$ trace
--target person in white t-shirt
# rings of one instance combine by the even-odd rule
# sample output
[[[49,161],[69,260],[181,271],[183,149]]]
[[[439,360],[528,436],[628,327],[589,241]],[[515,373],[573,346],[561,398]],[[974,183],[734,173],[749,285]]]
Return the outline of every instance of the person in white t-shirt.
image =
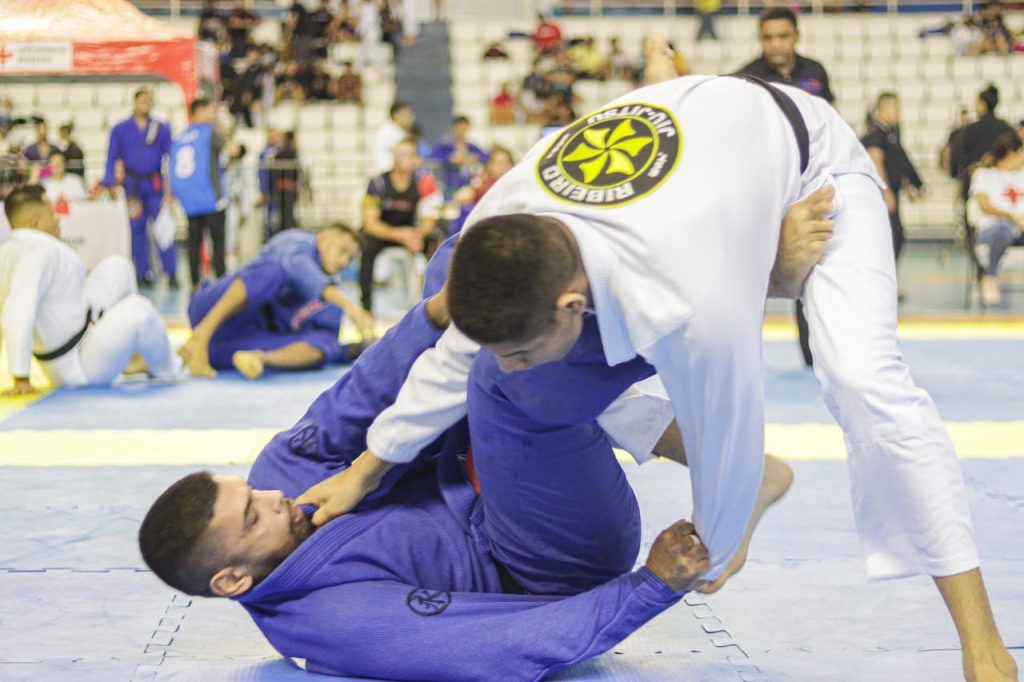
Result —
[[[89,196],[81,176],[66,172],[66,156],[61,150],[53,150],[49,156],[48,163],[51,170],[51,175],[43,179],[41,183],[52,203],[56,205],[60,201],[82,200]]]
[[[763,311],[786,209],[826,184],[835,187],[835,234],[803,287],[815,368],[828,407],[846,435],[855,515],[870,578],[932,575],[961,637],[963,671],[968,680],[1017,680],[1017,669],[995,625],[982,576],[966,490],[954,447],[931,398],[913,382],[898,346],[896,276],[882,182],[854,132],[827,103],[792,87],[744,81],[740,77],[691,76],[637,89],[545,138],[485,196],[467,220],[449,272],[447,295],[454,327],[418,359],[394,405],[379,416],[367,435],[368,451],[349,468],[298,498],[340,514],[376,484],[392,464],[406,461],[451,423],[467,414],[466,384],[480,357],[510,373],[564,358],[580,336],[583,316],[595,313],[605,362],[613,372],[639,357],[655,368],[667,391],[690,459],[694,523],[712,558],[706,579],[716,584],[742,565],[764,468]],[[573,384],[565,382],[547,389],[572,405]]]
[[[1016,133],[1006,133],[997,139],[982,166],[975,170],[971,178],[968,211],[970,220],[977,232],[978,245],[986,245],[988,249],[987,260],[983,259],[984,273],[981,280],[981,293],[983,302],[987,305],[999,305],[1001,298],[998,276],[999,263],[1008,248],[1016,243],[1023,243],[1022,232],[1024,225],[1024,144]]]
[[[390,120],[377,130],[374,139],[374,175],[380,174],[392,170],[395,148],[398,143],[407,138],[414,137],[415,112],[411,104],[401,101],[395,101],[390,109]]]
[[[124,371],[143,371],[160,380],[172,380],[178,375],[182,363],[172,351],[165,324],[151,301],[137,294],[134,266],[122,256],[106,256],[86,275],[84,264],[78,254],[60,240],[60,225],[51,202],[40,185],[30,185],[15,189],[5,199],[4,210],[13,229],[10,238],[0,246],[0,336],[7,349],[8,369],[15,382],[3,395],[25,395],[37,392],[29,379],[32,357],[36,358],[51,385],[81,386],[109,383]]]

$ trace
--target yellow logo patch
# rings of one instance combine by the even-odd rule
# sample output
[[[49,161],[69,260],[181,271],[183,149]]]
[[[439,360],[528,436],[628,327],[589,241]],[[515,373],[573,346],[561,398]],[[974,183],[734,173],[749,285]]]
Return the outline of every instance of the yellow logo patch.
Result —
[[[633,201],[653,192],[674,169],[682,151],[682,135],[674,118],[668,110],[654,105],[638,103],[606,108],[578,120],[560,132],[538,163],[538,181],[554,196],[573,203],[595,206],[619,206]]]

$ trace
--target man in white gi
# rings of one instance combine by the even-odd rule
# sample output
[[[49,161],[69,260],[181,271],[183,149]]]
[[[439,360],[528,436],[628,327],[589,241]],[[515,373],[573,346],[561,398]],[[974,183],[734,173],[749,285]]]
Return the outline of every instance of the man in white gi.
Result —
[[[109,383],[130,366],[142,371],[141,364],[131,362],[137,353],[145,363],[144,369],[154,378],[172,380],[181,364],[173,353],[163,320],[151,302],[137,294],[134,268],[126,258],[111,255],[103,260],[86,276],[83,260],[59,239],[60,227],[54,208],[43,187],[32,185],[16,189],[5,198],[4,209],[12,228],[11,236],[0,248],[0,324],[14,386],[3,395],[24,395],[36,392],[29,379],[31,360],[35,355],[51,384],[74,386]]]
[[[998,633],[981,576],[965,488],[952,443],[929,396],[914,385],[899,350],[896,335],[896,284],[887,213],[872,163],[853,132],[827,104],[795,89],[725,77],[686,77],[638,89],[542,141],[486,195],[469,218],[451,267],[447,292],[455,328],[419,358],[395,405],[380,416],[368,435],[369,450],[350,467],[299,499],[326,504],[329,516],[350,508],[392,463],[407,461],[447,425],[465,413],[465,382],[481,342],[505,371],[523,370],[562,357],[575,343],[586,311],[596,312],[605,359],[613,368],[639,356],[655,367],[666,387],[689,454],[695,524],[712,557],[706,578],[719,584],[742,564],[763,468],[764,423],[761,336],[763,306],[786,207],[826,184],[835,187],[835,234],[803,289],[818,377],[829,408],[847,436],[855,513],[871,578],[890,578],[925,573],[933,576],[952,616],[963,646],[963,670],[968,680],[1017,680],[1016,667]]]

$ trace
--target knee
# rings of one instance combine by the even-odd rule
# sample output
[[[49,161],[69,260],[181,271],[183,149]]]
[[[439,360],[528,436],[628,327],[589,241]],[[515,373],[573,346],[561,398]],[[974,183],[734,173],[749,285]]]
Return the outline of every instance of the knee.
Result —
[[[151,301],[143,296],[136,294],[127,297],[118,304],[118,314],[123,316],[134,325],[141,325],[146,322],[152,320],[160,320],[160,315]]]

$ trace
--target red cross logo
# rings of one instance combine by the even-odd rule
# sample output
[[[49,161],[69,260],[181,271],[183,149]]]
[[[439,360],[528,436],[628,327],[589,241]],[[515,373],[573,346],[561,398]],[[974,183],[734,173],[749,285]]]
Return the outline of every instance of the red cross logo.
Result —
[[[0,67],[4,66],[9,58],[13,57],[15,55],[9,52],[0,44]]]
[[[1011,186],[1004,191],[1003,195],[1007,197],[1014,206],[1016,206],[1018,198],[1024,198],[1024,193],[1019,192],[1015,187]]]

